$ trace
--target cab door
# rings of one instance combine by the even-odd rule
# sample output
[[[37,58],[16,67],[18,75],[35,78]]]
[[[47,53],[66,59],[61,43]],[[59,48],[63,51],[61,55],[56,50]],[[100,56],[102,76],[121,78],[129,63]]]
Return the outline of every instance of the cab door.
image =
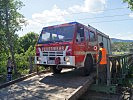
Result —
[[[89,31],[89,38],[90,36],[89,42],[88,51],[91,55],[92,53],[94,63],[96,63],[96,61],[98,50],[98,42],[96,37],[96,33],[94,31],[90,30]]]
[[[96,36],[95,32],[90,30],[89,33],[89,38],[90,36],[89,43],[89,50],[90,52],[94,52],[95,50],[94,51],[94,46],[96,46],[97,45]]]
[[[88,29],[84,29],[85,39],[85,51],[88,52],[89,48],[89,30]]]
[[[82,26],[77,26],[76,38],[75,41],[74,52],[75,58],[75,62],[77,65],[81,65],[82,61],[83,62],[85,55],[85,50],[86,52],[85,45],[86,47],[85,40],[84,27]]]

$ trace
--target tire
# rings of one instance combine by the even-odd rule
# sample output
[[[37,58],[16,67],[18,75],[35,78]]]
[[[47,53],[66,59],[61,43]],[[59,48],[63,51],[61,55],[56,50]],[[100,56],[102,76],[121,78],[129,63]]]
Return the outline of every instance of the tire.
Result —
[[[91,55],[87,55],[84,63],[83,74],[84,76],[88,76],[91,72],[92,70],[93,72],[93,60]]]
[[[63,68],[57,69],[57,66],[53,66],[51,67],[52,69],[53,74],[60,74],[62,69]]]

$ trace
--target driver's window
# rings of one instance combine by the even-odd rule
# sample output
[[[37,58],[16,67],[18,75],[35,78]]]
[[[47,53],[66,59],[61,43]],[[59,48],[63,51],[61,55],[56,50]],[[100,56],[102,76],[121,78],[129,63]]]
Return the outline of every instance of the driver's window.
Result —
[[[54,40],[58,40],[59,38],[57,34],[52,34],[52,39]]]
[[[46,32],[47,33],[42,34],[42,39],[40,40],[45,41],[46,41],[50,39],[50,33]]]
[[[77,42],[81,42],[84,41],[84,28],[82,27],[78,27],[77,30],[77,35],[76,40]]]

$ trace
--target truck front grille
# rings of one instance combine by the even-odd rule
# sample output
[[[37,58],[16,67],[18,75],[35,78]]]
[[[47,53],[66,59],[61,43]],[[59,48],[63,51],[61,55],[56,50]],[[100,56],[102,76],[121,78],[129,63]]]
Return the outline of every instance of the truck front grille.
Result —
[[[63,56],[63,51],[46,51],[48,52],[43,52],[43,56]]]

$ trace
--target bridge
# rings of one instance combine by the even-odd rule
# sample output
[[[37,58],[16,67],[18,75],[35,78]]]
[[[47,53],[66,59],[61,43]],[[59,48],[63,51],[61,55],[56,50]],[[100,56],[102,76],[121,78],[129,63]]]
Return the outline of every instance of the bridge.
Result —
[[[88,100],[88,98],[90,98],[89,100],[99,100],[105,100],[103,99],[110,100],[121,100],[125,99],[129,100],[133,100],[132,92],[133,82],[132,74],[133,66],[133,54],[127,54],[123,55],[111,55],[108,57],[108,61],[107,76],[107,84],[103,85],[100,85],[97,80],[97,71],[93,71],[90,75],[85,77],[81,75],[81,71],[78,69],[64,69],[62,73],[60,74],[54,75],[48,70],[38,73],[36,72],[12,81],[1,85],[0,88],[0,100],[10,100],[19,99],[24,100],[22,99],[33,100],[79,100],[77,99],[84,100]],[[98,93],[104,93],[102,95],[100,94],[98,97]],[[108,94],[114,96],[111,96],[107,97]],[[124,95],[128,93],[129,95],[127,96]]]

